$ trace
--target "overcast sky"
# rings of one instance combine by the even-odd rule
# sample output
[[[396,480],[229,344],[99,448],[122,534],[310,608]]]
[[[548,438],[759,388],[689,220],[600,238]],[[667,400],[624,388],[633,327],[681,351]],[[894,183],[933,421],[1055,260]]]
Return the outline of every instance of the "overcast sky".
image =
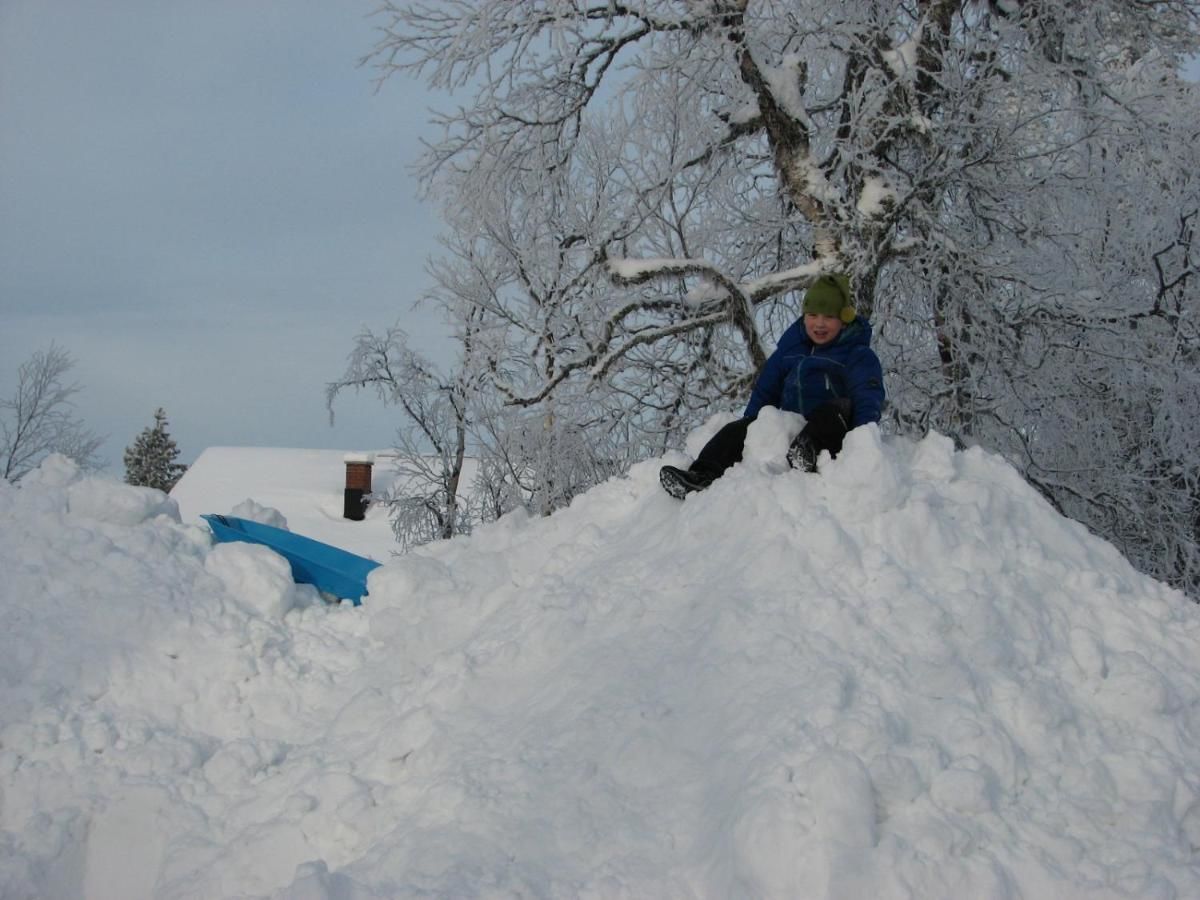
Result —
[[[74,355],[80,418],[108,439],[102,451],[113,473],[123,475],[122,452],[163,406],[186,463],[210,444],[377,449],[390,445],[397,415],[373,402],[347,402],[330,428],[324,406],[324,384],[341,373],[354,336],[363,326],[382,328],[398,320],[441,360],[451,351],[439,321],[410,307],[429,282],[423,267],[440,226],[431,207],[421,204],[409,168],[420,153],[419,137],[432,137],[426,110],[440,100],[412,81],[394,77],[376,94],[371,70],[357,66],[374,42],[371,0],[0,0],[0,396],[10,397],[17,365],[53,340]]]

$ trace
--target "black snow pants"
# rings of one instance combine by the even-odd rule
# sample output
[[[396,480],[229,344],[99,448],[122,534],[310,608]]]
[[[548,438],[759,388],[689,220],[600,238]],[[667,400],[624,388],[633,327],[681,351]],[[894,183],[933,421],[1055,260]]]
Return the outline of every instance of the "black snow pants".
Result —
[[[796,449],[810,455],[814,463],[821,450],[828,450],[833,457],[840,452],[852,415],[848,401],[836,401],[817,408],[806,420],[805,427],[794,440],[788,455],[790,462]],[[721,476],[728,468],[742,460],[746,433],[753,419],[741,418],[726,425],[710,439],[690,467],[691,471],[714,479]]]

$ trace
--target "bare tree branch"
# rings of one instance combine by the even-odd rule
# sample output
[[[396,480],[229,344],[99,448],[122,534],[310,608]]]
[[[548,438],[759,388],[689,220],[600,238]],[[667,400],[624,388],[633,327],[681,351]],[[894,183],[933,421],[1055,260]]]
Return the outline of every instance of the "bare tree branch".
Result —
[[[37,351],[18,368],[16,386],[11,397],[0,401],[0,476],[11,482],[17,481],[49,454],[60,453],[72,459],[84,469],[98,468],[99,463],[95,455],[103,439],[86,428],[73,412],[73,398],[83,388],[77,383],[64,380],[75,364],[67,351],[52,343],[47,349]]]

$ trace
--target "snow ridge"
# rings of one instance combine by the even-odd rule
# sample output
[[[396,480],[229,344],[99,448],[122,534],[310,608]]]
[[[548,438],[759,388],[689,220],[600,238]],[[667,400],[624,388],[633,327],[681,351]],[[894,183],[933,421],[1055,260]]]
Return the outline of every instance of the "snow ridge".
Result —
[[[330,608],[279,578],[270,554],[214,561],[202,530],[160,514],[133,526],[74,519],[52,486],[0,487],[0,564],[19,575],[0,588],[1,612],[31,648],[52,648],[76,612],[107,603],[143,611],[152,625],[104,641],[85,679],[63,661],[34,665],[35,691],[6,669],[0,698],[0,896],[117,896],[104,885],[117,882],[129,896],[363,898],[402,897],[1183,897],[1200,893],[1200,615],[1183,596],[1135,572],[1115,549],[1057,514],[1001,460],[979,450],[955,451],[947,438],[883,439],[874,427],[853,431],[842,454],[808,476],[779,463],[796,420],[768,409],[751,430],[744,463],[681,505],[657,489],[657,466],[687,461],[680,453],[639,465],[546,520],[511,516],[469,538],[425,548],[375,570],[364,607]],[[22,566],[17,512],[39,522],[40,562]],[[39,615],[37,592],[57,596],[51,620]],[[99,563],[123,574],[113,581],[85,575]],[[689,443],[691,451],[724,420],[717,417]],[[124,837],[143,834],[134,859]],[[113,545],[88,552],[102,532]]]

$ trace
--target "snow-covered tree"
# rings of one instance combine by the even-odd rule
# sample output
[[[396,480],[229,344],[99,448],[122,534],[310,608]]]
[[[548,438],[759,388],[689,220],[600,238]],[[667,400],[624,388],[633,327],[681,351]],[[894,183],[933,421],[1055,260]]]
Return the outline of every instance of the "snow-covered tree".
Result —
[[[460,502],[460,487],[466,451],[468,415],[464,374],[443,375],[435,365],[409,346],[407,334],[396,325],[379,334],[366,329],[357,336],[343,376],[327,385],[326,402],[332,422],[336,398],[345,391],[371,390],[385,405],[398,407],[405,416],[397,431],[396,443],[398,480],[392,492],[378,499],[390,508],[393,530],[404,549],[469,531],[471,522]]]
[[[168,432],[168,420],[164,409],[160,407],[154,412],[154,424],[144,429],[124,452],[125,482],[132,485],[151,487],[168,493],[187,470],[187,466],[176,462],[180,452],[175,441]]]
[[[457,91],[458,109],[441,117],[445,137],[431,145],[425,175],[450,212],[453,253],[489,261],[487,289],[458,295],[459,314],[483,312],[492,346],[491,382],[511,405],[611,403],[640,447],[671,437],[718,404],[735,407],[772,341],[797,312],[796,290],[831,268],[851,273],[858,309],[874,317],[878,348],[890,375],[889,428],[934,429],[1002,450],[1062,508],[1123,545],[1140,566],[1187,588],[1200,586],[1194,524],[1168,526],[1152,511],[1196,481],[1187,461],[1200,457],[1188,428],[1191,380],[1196,296],[1190,229],[1198,208],[1197,95],[1175,72],[1199,47],[1197,0],[1131,3],[1126,0],[915,0],[909,3],[807,0],[446,0],[437,4],[388,0],[376,55],[382,76],[399,69]],[[1143,427],[1091,428],[1087,448],[1070,422],[1112,422],[1130,409],[1150,411]],[[1136,507],[1119,500],[1149,483],[1155,487]],[[568,386],[583,379],[605,386],[592,392]],[[1180,554],[1156,552],[1167,536]]]
[[[10,399],[0,399],[0,474],[6,481],[15,482],[36,466],[49,454],[60,453],[72,459],[85,470],[99,467],[96,452],[104,439],[91,432],[73,412],[73,398],[81,389],[80,384],[63,381],[75,363],[68,352],[52,343],[47,349],[37,351],[18,368],[16,385]]]

